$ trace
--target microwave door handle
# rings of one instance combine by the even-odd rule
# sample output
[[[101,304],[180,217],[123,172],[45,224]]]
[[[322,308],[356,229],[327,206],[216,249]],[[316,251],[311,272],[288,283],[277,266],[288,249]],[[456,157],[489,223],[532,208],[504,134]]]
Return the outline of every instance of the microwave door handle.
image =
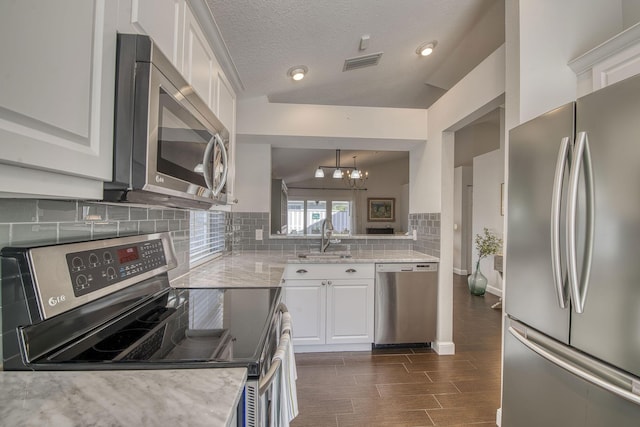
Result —
[[[216,140],[216,144],[220,147],[220,153],[221,151],[223,169],[219,184],[213,191],[213,197],[216,198],[220,194],[226,183],[228,172],[229,165],[228,164],[228,157],[226,149],[222,140],[218,133],[212,138]]]
[[[215,137],[212,137],[209,141],[205,150],[203,157],[203,174],[207,188],[211,191],[213,186],[211,176],[211,172],[209,166],[209,160],[212,154],[215,143]]]

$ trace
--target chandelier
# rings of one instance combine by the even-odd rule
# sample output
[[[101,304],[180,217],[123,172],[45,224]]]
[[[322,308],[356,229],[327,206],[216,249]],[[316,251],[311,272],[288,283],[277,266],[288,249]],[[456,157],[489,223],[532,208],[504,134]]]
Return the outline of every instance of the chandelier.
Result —
[[[341,167],[340,162],[340,149],[336,149],[336,161],[335,166],[318,166],[314,174],[315,178],[324,178],[325,174],[324,169],[332,169],[332,179],[342,179],[347,186],[354,189],[359,189],[363,187],[368,177],[368,172],[363,172],[357,168],[356,159],[357,156],[353,156],[354,163],[353,167]]]

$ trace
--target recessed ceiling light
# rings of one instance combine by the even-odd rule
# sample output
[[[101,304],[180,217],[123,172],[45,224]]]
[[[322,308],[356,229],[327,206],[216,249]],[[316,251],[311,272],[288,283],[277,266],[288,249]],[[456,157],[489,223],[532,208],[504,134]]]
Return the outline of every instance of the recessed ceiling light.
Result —
[[[287,71],[287,75],[291,77],[293,80],[298,81],[302,80],[305,76],[309,69],[305,66],[299,65],[301,66],[296,66],[292,67]]]
[[[436,41],[432,41],[430,42],[426,42],[422,44],[416,49],[416,53],[422,56],[426,56],[430,55],[433,51],[437,43]]]

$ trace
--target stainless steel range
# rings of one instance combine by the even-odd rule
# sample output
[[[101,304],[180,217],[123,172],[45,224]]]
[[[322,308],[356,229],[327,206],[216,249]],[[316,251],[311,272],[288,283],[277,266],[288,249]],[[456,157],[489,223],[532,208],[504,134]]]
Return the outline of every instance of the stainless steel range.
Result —
[[[247,425],[267,425],[268,407],[275,390],[270,385],[279,364],[271,362],[280,341],[288,344],[289,324],[283,321],[286,309],[280,302],[280,288],[216,288],[180,289],[170,287],[167,271],[178,265],[169,233],[163,233],[40,247],[4,248],[0,253],[2,262],[3,344],[5,370],[79,370],[248,367],[248,380],[241,412]]]

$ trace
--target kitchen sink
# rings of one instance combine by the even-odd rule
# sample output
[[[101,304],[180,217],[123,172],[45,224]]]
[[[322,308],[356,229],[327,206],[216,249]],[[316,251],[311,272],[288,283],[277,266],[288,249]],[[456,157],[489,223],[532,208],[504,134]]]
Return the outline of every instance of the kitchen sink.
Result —
[[[301,259],[308,259],[312,260],[317,259],[348,259],[352,257],[351,253],[341,252],[323,252],[325,253],[317,252],[313,252],[309,253],[300,253],[296,256]]]

